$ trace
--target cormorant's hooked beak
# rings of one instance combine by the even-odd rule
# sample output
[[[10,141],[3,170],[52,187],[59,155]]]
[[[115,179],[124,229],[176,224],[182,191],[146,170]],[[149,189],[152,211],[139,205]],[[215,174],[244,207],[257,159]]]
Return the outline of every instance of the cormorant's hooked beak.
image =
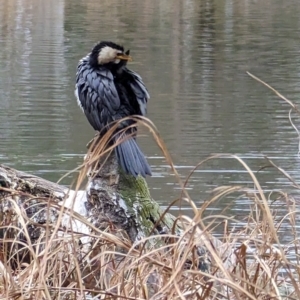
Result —
[[[127,50],[124,54],[122,53],[117,55],[117,59],[123,60],[126,61],[132,61],[132,57],[129,55],[130,51],[131,50]]]

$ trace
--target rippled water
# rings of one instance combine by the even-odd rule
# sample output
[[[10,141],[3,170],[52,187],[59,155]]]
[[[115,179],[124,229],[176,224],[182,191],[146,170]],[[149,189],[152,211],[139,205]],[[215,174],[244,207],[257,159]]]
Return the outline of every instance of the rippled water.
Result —
[[[98,40],[113,40],[131,49],[134,60],[130,67],[141,74],[151,94],[148,116],[156,125],[165,141],[180,174],[185,177],[199,161],[214,153],[238,153],[255,171],[267,163],[261,158],[266,155],[299,180],[298,136],[289,124],[288,115],[289,106],[245,73],[249,71],[271,84],[283,94],[297,103],[300,91],[300,59],[299,53],[300,1],[253,1],[241,0],[207,1],[187,0],[183,1],[149,0],[143,1],[49,0],[45,1],[27,0],[0,0],[0,162],[55,181],[80,163],[86,150],[85,145],[93,137],[93,131],[78,107],[73,94],[77,61],[87,53]],[[251,184],[250,177],[234,159],[223,158],[206,163],[192,175],[188,187],[193,198],[200,205],[208,196],[208,191],[221,184]],[[160,151],[151,138],[139,138],[153,168],[153,177],[148,179],[154,198],[165,205],[179,195],[178,186]],[[264,189],[285,188],[287,180],[275,170],[265,169],[258,174]],[[230,212],[236,215],[244,214],[249,208],[249,203],[237,199]],[[229,204],[220,202],[219,209]],[[72,182],[70,176],[64,183]]]

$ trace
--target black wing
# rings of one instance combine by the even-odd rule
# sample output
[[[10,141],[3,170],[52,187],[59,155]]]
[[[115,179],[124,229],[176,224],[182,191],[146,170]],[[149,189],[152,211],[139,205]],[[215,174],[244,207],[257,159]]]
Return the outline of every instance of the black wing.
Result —
[[[125,68],[124,72],[126,72],[131,78],[129,84],[132,90],[136,97],[136,99],[139,105],[140,109],[142,115],[145,116],[147,111],[147,103],[150,98],[150,96],[142,80],[141,76],[140,76],[135,72],[126,68]]]
[[[89,64],[89,58],[88,56],[81,60],[78,66],[76,76],[75,94],[77,98],[78,103],[84,112],[88,120],[95,130],[100,131],[108,124],[115,120],[116,114],[120,107],[120,99],[114,83],[113,76],[110,71],[105,69],[95,70]]]

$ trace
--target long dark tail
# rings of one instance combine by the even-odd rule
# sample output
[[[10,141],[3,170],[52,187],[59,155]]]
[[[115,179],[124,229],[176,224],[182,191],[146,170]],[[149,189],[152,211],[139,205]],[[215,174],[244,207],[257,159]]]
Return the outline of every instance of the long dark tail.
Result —
[[[136,177],[139,175],[146,177],[146,175],[152,175],[150,167],[144,155],[137,144],[133,137],[128,138],[125,137],[124,141],[117,146],[116,145],[115,151],[120,165],[123,170],[128,174],[130,174]]]

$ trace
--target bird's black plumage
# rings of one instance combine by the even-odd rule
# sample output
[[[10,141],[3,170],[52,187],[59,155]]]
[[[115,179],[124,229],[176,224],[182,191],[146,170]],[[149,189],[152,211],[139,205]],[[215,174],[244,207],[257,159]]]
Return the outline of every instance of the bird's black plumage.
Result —
[[[129,51],[125,53],[123,47],[111,42],[99,42],[87,56],[80,60],[77,70],[76,77],[75,93],[78,103],[84,112],[89,122],[95,130],[100,132],[101,135],[105,134],[111,123],[131,115],[145,115],[147,102],[150,97],[141,77],[136,73],[130,70],[126,66],[127,61],[124,58],[128,59]],[[147,161],[136,142],[135,138],[136,130],[136,126],[125,131],[123,135],[134,135],[128,138],[124,137],[119,131],[135,123],[133,120],[127,120],[122,122],[118,128],[115,141],[120,137],[124,141],[115,148],[115,151],[120,165],[126,173],[136,176],[140,174],[144,177],[151,174],[151,170]],[[120,56],[114,57],[115,54]],[[120,59],[117,57],[124,57]]]

